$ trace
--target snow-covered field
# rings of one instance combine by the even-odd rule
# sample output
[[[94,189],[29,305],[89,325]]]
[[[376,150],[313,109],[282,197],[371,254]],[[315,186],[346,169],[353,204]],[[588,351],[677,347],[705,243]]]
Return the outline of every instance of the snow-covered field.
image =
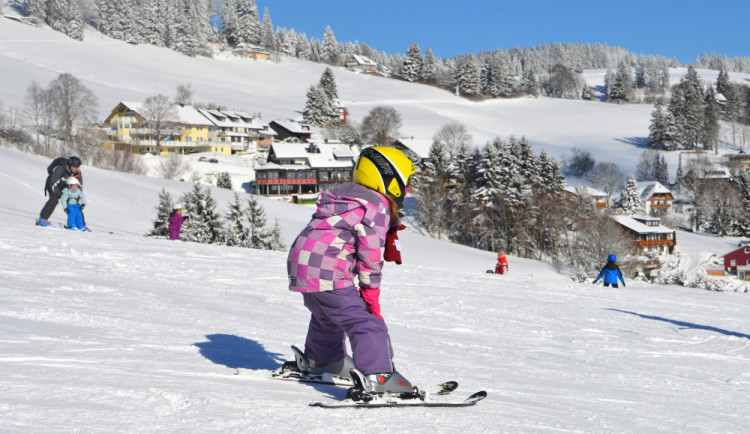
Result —
[[[510,257],[510,275],[497,276],[484,273],[494,265],[494,254],[427,238],[410,229],[401,234],[404,264],[385,266],[382,305],[391,332],[397,368],[419,386],[449,379],[460,381],[458,396],[486,388],[490,396],[476,407],[464,409],[328,410],[307,407],[308,402],[343,397],[344,389],[281,382],[270,378],[270,372],[291,356],[289,345],[303,345],[309,316],[299,295],[286,291],[285,253],[186,243],[144,238],[156,213],[159,192],[164,187],[177,199],[191,184],[84,167],[87,221],[94,233],[71,233],[58,228],[37,228],[32,224],[45,200],[42,189],[48,159],[0,148],[0,401],[0,427],[6,432],[426,432],[750,432],[747,398],[750,387],[750,296],[742,291],[714,292],[628,281],[628,286],[617,290],[574,282],[545,263]],[[177,84],[192,84],[196,99],[262,112],[264,120],[299,116],[309,85],[317,82],[325,66],[284,58],[281,64],[234,59],[187,58],[165,49],[131,45],[89,34],[84,42],[70,40],[61,34],[0,19],[0,101],[7,107],[21,107],[31,79],[45,86],[61,72],[71,72],[98,95],[102,120],[120,100],[139,101],[157,93],[173,96]],[[597,161],[616,161],[624,171],[634,171],[641,149],[634,144],[647,135],[651,106],[540,99],[470,102],[436,88],[335,70],[339,93],[358,121],[376,104],[394,105],[404,118],[402,133],[427,142],[445,122],[464,122],[479,145],[495,136],[524,135],[536,146],[559,158],[575,146],[593,153]],[[737,240],[678,232],[677,248],[685,257],[683,264],[698,264],[732,249]],[[312,208],[261,198],[270,222],[277,218],[289,244],[312,214]],[[236,160],[194,167],[205,174],[214,169],[245,170]],[[221,208],[231,201],[232,191],[213,189]],[[603,71],[589,71],[586,78],[596,85]],[[64,222],[64,215],[58,208],[51,221]],[[703,76],[715,81],[715,71],[702,71]],[[685,70],[673,70],[674,80]]]
[[[177,195],[189,189],[191,184],[130,175],[84,167],[87,220],[95,232],[74,234],[59,228],[38,228],[32,224],[45,199],[42,192],[47,159],[0,148],[0,257],[0,419],[6,432],[366,432],[745,432],[750,430],[747,395],[750,384],[750,295],[736,292],[714,292],[633,282],[618,290],[573,282],[544,263],[510,257],[510,275],[497,276],[484,273],[495,264],[493,254],[427,238],[407,230],[403,235],[404,265],[386,265],[381,304],[392,335],[397,368],[418,385],[449,379],[460,381],[459,395],[486,388],[490,396],[473,409],[325,410],[306,406],[310,401],[342,398],[344,389],[283,382],[270,378],[270,372],[291,356],[289,345],[304,345],[308,316],[299,295],[286,291],[285,253],[146,239],[162,187]],[[270,219],[279,218],[287,243],[305,225],[312,208],[261,199]],[[681,233],[677,240],[698,257],[708,251],[728,251],[732,241]],[[213,190],[222,208],[230,199],[230,191]],[[51,221],[62,222],[64,215],[58,208]]]

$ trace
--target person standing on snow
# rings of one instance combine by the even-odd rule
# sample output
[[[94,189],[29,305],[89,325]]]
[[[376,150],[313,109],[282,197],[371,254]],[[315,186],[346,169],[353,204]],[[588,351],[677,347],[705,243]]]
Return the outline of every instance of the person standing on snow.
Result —
[[[614,254],[610,254],[607,259],[607,262],[599,274],[593,282],[596,283],[600,278],[604,277],[603,281],[605,287],[609,287],[611,284],[613,288],[618,288],[618,277],[622,284],[625,288],[625,282],[621,272],[618,265],[616,264],[617,258]]]
[[[181,213],[181,208],[176,208],[172,210],[169,219],[169,223],[168,227],[169,233],[169,240],[179,240],[181,227],[184,221],[184,218]]]
[[[508,262],[503,249],[498,250],[498,255],[497,262],[495,270],[495,274],[503,274],[507,272],[508,270]]]
[[[48,167],[48,176],[45,182],[45,194],[49,198],[43,207],[37,220],[35,225],[46,227],[52,225],[48,220],[57,206],[58,202],[61,198],[63,191],[66,187],[66,180],[71,177],[77,179],[79,183],[79,191],[82,187],[83,183],[83,178],[80,171],[81,159],[75,156],[69,158],[61,157],[54,160]],[[84,220],[84,230],[88,230]]]
[[[81,212],[86,204],[86,196],[80,188],[80,183],[74,176],[67,179],[67,187],[63,192],[60,199],[63,209],[68,216],[67,221],[67,229],[72,230],[84,230],[84,225]]]
[[[310,310],[311,316],[303,354],[296,355],[298,368],[303,371],[327,372],[344,377],[358,376],[356,383],[369,393],[410,393],[414,391],[411,383],[395,370],[392,361],[393,354],[387,327],[381,313],[379,301],[382,266],[385,260],[401,261],[396,231],[403,228],[400,223],[398,209],[402,208],[408,189],[409,177],[416,172],[414,165],[403,152],[391,147],[370,147],[361,152],[354,170],[354,182],[348,182],[320,194],[317,202],[317,210],[293,244],[289,252],[287,266],[291,290],[302,293],[305,306]],[[346,353],[346,336],[350,341],[353,357],[349,358]]]

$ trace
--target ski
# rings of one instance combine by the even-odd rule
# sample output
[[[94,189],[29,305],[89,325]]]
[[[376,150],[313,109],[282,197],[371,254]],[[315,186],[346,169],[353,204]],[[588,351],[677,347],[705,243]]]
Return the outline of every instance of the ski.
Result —
[[[295,361],[287,361],[282,366],[272,373],[272,377],[280,380],[297,382],[302,383],[352,387],[354,384],[351,378],[338,376],[328,373],[319,373],[303,372],[299,370]],[[454,381],[447,381],[437,385],[436,390],[430,394],[443,396],[451,393],[458,387],[458,383]]]
[[[462,400],[454,400],[430,399],[427,395],[421,398],[403,399],[397,395],[391,396],[371,396],[369,401],[364,400],[356,401],[349,399],[341,401],[319,402],[313,402],[309,404],[310,406],[330,409],[339,408],[383,408],[406,407],[463,407],[475,405],[487,396],[486,391],[479,391]]]

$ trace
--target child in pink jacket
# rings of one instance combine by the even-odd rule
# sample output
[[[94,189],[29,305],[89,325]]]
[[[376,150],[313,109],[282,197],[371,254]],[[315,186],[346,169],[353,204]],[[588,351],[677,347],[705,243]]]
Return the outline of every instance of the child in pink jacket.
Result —
[[[401,228],[397,209],[402,208],[410,176],[416,171],[412,162],[398,149],[383,147],[372,147],[364,150],[358,158],[354,173],[354,183],[345,183],[338,187],[321,193],[317,202],[317,210],[291,247],[287,265],[290,282],[289,290],[303,293],[304,305],[312,312],[303,355],[308,359],[306,366],[314,366],[320,373],[330,366],[331,373],[348,377],[351,365],[365,377],[363,386],[370,392],[412,392],[414,387],[393,368],[390,340],[385,322],[380,312],[379,296],[384,253],[387,242],[394,244],[396,229]],[[352,348],[353,359],[347,358],[345,340],[348,336]]]

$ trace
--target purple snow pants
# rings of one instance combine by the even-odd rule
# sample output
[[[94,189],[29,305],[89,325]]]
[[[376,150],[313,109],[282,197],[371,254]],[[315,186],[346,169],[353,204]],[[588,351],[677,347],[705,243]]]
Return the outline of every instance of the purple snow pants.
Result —
[[[343,359],[346,355],[345,338],[349,338],[353,353],[352,357],[355,367],[365,374],[393,372],[391,359],[392,353],[388,332],[385,322],[368,312],[355,287],[337,290],[303,293],[304,304],[312,313],[305,345],[305,355],[312,360],[325,364]]]

